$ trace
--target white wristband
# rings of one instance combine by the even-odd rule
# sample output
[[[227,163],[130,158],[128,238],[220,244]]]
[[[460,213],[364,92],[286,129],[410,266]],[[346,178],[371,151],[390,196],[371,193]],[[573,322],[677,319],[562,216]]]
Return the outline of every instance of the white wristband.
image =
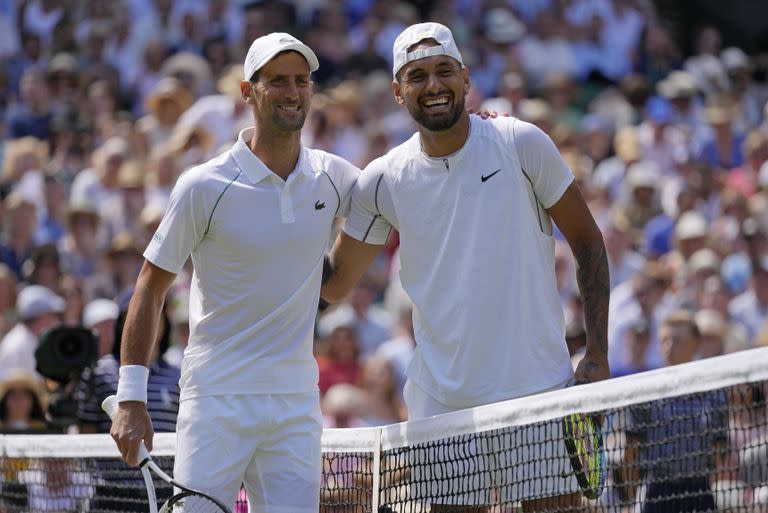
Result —
[[[119,380],[116,394],[118,402],[133,401],[147,402],[147,385],[149,373],[149,369],[142,365],[125,365],[119,367]]]

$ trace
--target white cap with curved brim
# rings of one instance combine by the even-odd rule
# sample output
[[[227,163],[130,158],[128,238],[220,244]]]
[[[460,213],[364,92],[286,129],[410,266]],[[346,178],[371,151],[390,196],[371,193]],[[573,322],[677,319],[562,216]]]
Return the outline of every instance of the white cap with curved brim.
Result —
[[[463,60],[449,28],[441,24],[432,22],[426,22],[412,25],[405,29],[396,39],[393,46],[393,76],[396,76],[400,69],[408,63],[415,60],[436,55],[446,55],[455,59],[463,66]],[[439,46],[431,47],[426,49],[408,52],[408,49],[420,42],[431,38],[437,42]]]
[[[319,67],[319,62],[314,52],[307,46],[296,38],[286,33],[276,32],[258,38],[254,40],[250,47],[244,62],[244,74],[245,80],[249,80],[256,72],[280,52],[293,50],[299,52],[307,61],[311,72],[316,71]]]

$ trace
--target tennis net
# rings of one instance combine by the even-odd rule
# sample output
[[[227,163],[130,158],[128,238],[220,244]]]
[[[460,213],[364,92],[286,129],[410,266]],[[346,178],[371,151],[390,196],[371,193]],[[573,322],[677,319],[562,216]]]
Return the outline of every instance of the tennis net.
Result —
[[[585,385],[471,409],[433,418],[374,428],[324,430],[321,513],[415,513],[431,511],[476,511],[507,512],[530,511],[639,512],[736,511],[768,513],[768,347],[594,384]],[[146,497],[140,473],[122,463],[112,440],[106,435],[0,435],[0,512],[146,511]],[[589,472],[576,472],[565,442],[567,438],[588,457],[580,461],[588,469],[604,466],[604,488],[596,499],[587,499],[576,477],[591,477]],[[593,414],[602,424],[603,451],[595,439],[582,437],[588,423],[576,421],[574,432],[566,431],[564,420],[575,414]],[[159,465],[169,471],[173,466],[174,434],[157,434],[153,453]],[[587,494],[599,491],[598,481],[586,481]],[[235,513],[248,511],[242,495],[234,509]],[[158,486],[159,500],[169,496],[171,489]]]

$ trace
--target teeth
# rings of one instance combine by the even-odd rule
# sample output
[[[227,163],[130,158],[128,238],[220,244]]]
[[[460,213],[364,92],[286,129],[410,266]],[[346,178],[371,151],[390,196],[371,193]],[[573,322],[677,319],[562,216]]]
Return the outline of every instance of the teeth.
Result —
[[[444,105],[448,103],[448,98],[437,98],[439,99],[435,99],[427,100],[424,102],[425,106],[429,107],[439,105]]]

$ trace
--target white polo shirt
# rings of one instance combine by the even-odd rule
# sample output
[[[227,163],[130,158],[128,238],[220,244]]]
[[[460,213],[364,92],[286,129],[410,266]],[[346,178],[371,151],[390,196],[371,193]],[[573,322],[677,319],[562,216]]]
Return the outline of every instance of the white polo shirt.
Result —
[[[190,337],[182,365],[181,398],[238,393],[304,393],[318,389],[318,370],[312,351],[314,322],[319,298],[323,257],[328,248],[333,218],[347,214],[351,189],[359,173],[357,168],[340,158],[322,151],[302,148],[296,168],[285,182],[267,168],[247,147],[253,129],[245,129],[231,150],[182,174],[173,189],[166,214],[144,254],[146,259],[169,272],[178,273],[191,254],[194,268],[190,294]]]
[[[545,210],[559,200],[574,178],[549,137],[535,126],[513,118],[482,119],[472,116],[469,139],[457,153],[444,158],[431,158],[422,152],[418,134],[373,162],[362,172],[353,192],[351,210],[344,229],[351,237],[373,244],[384,244],[392,226],[399,230],[402,267],[400,273],[402,285],[414,303],[415,352],[406,374],[437,401],[454,408],[464,408],[529,394],[557,385],[573,375],[564,337],[563,313],[555,281],[552,223]]]

